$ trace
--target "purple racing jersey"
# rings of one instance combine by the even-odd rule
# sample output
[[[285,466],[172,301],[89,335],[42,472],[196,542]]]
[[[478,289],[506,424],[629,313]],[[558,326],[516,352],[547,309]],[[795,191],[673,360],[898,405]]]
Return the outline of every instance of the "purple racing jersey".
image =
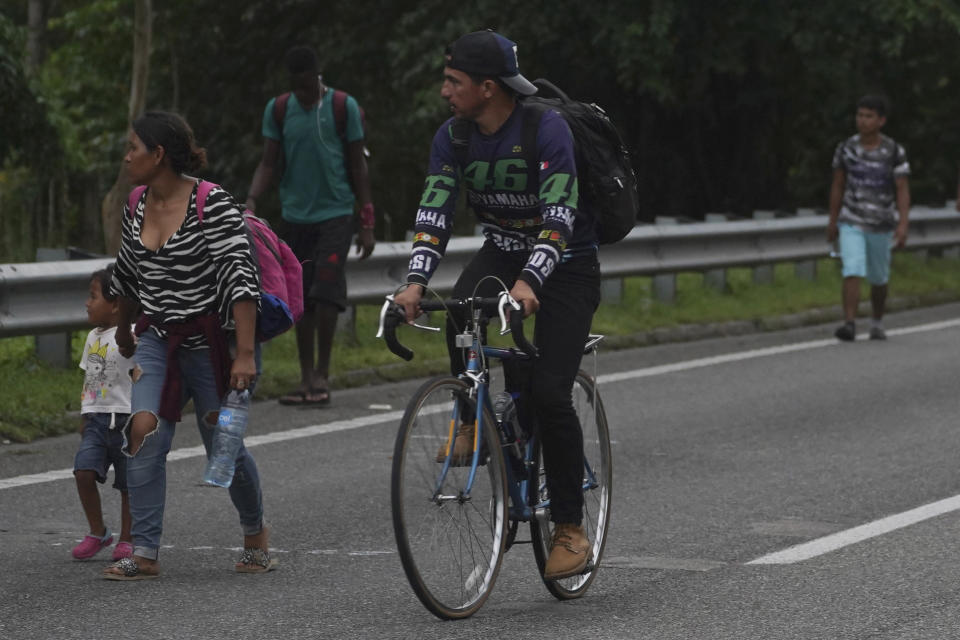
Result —
[[[578,187],[573,138],[568,125],[556,111],[548,110],[541,116],[536,137],[538,167],[527,167],[529,154],[524,152],[524,105],[519,103],[499,131],[489,136],[481,134],[473,123],[463,167],[459,165],[453,141],[454,118],[450,119],[439,128],[433,139],[427,176],[415,223],[413,245],[407,282],[426,285],[443,256],[450,237],[459,189],[465,187],[467,202],[481,223],[486,240],[505,252],[529,254],[520,277],[537,292],[559,263],[570,256],[596,250],[597,239],[592,216],[578,209]]]

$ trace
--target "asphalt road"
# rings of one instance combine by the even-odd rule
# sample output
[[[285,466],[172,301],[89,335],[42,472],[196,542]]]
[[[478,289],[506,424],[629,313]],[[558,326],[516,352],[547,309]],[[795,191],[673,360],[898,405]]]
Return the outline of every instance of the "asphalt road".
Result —
[[[98,579],[107,559],[73,563],[68,551],[87,532],[69,470],[78,435],[0,449],[0,637],[21,640],[65,638],[496,638],[758,638],[942,639],[960,637],[960,510],[959,452],[960,304],[890,315],[888,342],[835,343],[832,325],[606,353],[601,358],[603,396],[614,436],[613,520],[602,569],[586,598],[560,604],[540,584],[529,547],[516,547],[508,553],[493,595],[477,616],[462,622],[440,622],[422,608],[405,582],[390,525],[389,473],[396,419],[386,405],[399,412],[417,381],[338,392],[328,409],[292,409],[264,402],[255,405],[249,439],[263,479],[267,514],[280,567],[268,575],[235,575],[231,568],[241,536],[226,491],[200,486],[203,464],[193,421],[181,425],[169,463],[161,579],[122,584]],[[109,524],[118,525],[119,498],[109,486],[102,491]],[[797,561],[770,554],[792,549]]]

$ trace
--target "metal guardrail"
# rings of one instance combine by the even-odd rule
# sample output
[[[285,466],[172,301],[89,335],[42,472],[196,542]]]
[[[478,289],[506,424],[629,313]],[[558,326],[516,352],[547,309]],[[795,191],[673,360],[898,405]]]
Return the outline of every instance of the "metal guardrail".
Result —
[[[601,270],[604,278],[619,278],[632,275],[654,275],[815,259],[828,256],[831,248],[825,241],[825,218],[821,216],[742,221],[638,226],[620,243],[600,247]],[[110,263],[111,258],[54,262],[9,264],[0,265],[0,337],[43,334],[83,328],[87,325],[84,306],[90,273]],[[351,254],[348,266],[348,289],[350,303],[376,303],[405,281],[410,248],[410,242],[378,243],[373,255],[361,262]],[[960,215],[954,210],[915,207],[911,212],[910,233],[907,248],[914,250],[960,246]],[[483,241],[478,237],[461,237],[450,240],[445,258],[432,280],[432,287],[449,292],[463,267]]]

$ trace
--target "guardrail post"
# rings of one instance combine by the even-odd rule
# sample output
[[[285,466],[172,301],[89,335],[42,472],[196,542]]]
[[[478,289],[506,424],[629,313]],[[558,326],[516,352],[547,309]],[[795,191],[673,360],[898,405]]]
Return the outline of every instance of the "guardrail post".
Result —
[[[774,264],[764,264],[753,267],[753,282],[757,284],[772,284],[774,280]],[[753,212],[753,219],[758,220],[771,220],[775,219],[775,212],[758,210]]]
[[[817,264],[816,260],[802,260],[795,263],[794,271],[797,278],[810,281],[815,281],[817,276]],[[796,213],[797,217],[812,217],[816,215],[816,210],[811,208],[798,208]]]
[[[955,245],[942,248],[941,257],[953,260],[960,259],[960,245]],[[945,209],[949,211],[956,211],[957,201],[955,200],[947,200],[945,204]],[[960,217],[960,211],[956,214]]]
[[[926,262],[931,257],[939,257],[941,254],[940,247],[926,248],[928,247],[912,249],[911,250],[908,244],[907,249],[914,256],[922,262]],[[910,217],[918,213],[930,211],[930,207],[922,205],[912,206],[910,212]]]
[[[358,344],[356,325],[356,305],[347,305],[346,310],[338,314],[336,328],[335,332],[347,342],[352,345]]]
[[[623,279],[617,278],[601,279],[601,302],[615,304],[621,302],[623,297],[624,285]]]
[[[721,268],[719,269],[710,269],[705,271],[703,275],[703,282],[706,287],[722,292],[727,292],[727,274],[726,269]],[[718,213],[706,213],[704,221],[708,223],[718,223],[727,222],[728,218],[726,214]]]
[[[676,273],[653,275],[653,290],[655,299],[661,302],[672,303],[676,297]],[[674,217],[662,216],[656,216],[655,220],[655,224],[662,225],[674,225],[678,224],[678,220]]]
[[[35,352],[38,359],[55,367],[66,368],[71,365],[71,333],[60,333],[58,334],[45,334],[34,336]],[[38,248],[36,252],[36,262],[44,262],[63,261],[69,258],[68,250],[64,248]]]

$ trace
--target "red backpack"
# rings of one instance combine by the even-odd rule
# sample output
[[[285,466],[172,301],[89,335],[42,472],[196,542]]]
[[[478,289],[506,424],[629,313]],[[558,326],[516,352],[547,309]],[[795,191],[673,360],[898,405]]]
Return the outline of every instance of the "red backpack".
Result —
[[[299,321],[303,314],[302,266],[288,245],[275,234],[268,223],[248,210],[243,213],[246,231],[260,278],[261,298],[257,321],[257,339],[263,342],[283,333]],[[198,184],[196,205],[198,219],[202,224],[205,201],[211,190],[219,185],[201,179]],[[128,212],[131,218],[147,186],[137,186],[130,192],[128,200]]]
[[[337,134],[341,141],[348,177],[353,187],[353,179],[350,173],[350,165],[347,153],[347,114],[346,101],[349,96],[346,92],[335,89],[329,89],[332,99],[335,126]],[[273,118],[281,135],[280,169],[277,175],[282,175],[285,165],[285,159],[282,152],[282,140],[283,128],[287,105],[292,92],[287,92],[276,97],[272,111]],[[365,141],[367,137],[367,129],[364,109],[358,105],[361,124]],[[368,149],[364,144],[363,151],[364,156],[369,157],[370,153]]]
[[[346,92],[335,89],[329,89],[332,96],[335,126],[337,133],[345,147],[347,143],[346,136],[347,118],[346,101],[349,96]],[[285,116],[291,92],[287,92],[276,97],[272,112],[274,121],[282,135]],[[358,105],[364,137],[368,136],[364,109]]]

